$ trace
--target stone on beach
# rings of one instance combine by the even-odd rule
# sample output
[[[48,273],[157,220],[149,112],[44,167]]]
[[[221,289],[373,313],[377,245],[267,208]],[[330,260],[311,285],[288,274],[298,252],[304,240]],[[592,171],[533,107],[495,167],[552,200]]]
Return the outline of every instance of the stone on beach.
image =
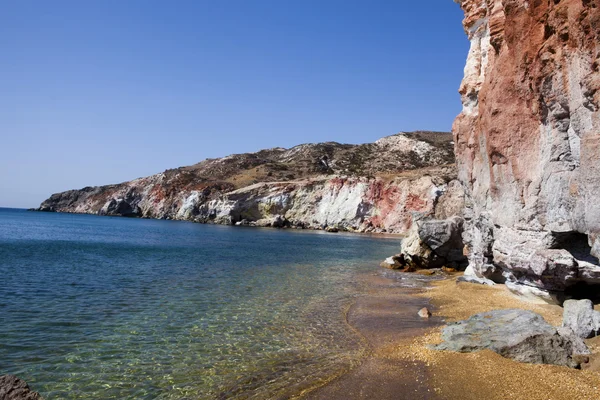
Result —
[[[585,339],[597,336],[600,334],[600,312],[594,311],[592,301],[587,299],[582,300],[566,300],[563,305],[564,309],[562,326],[570,328],[578,337]]]
[[[438,350],[447,350],[459,352],[472,352],[487,349],[491,350],[505,357],[522,362],[540,364],[551,364],[572,367],[578,367],[580,362],[577,356],[574,360],[573,355],[590,353],[584,341],[567,328],[555,328],[546,322],[539,314],[529,311],[518,309],[505,309],[475,314],[466,320],[451,324],[444,328],[442,334],[443,343],[433,347]]]
[[[431,313],[426,307],[424,307],[418,311],[418,315],[422,318],[430,318],[432,314]]]

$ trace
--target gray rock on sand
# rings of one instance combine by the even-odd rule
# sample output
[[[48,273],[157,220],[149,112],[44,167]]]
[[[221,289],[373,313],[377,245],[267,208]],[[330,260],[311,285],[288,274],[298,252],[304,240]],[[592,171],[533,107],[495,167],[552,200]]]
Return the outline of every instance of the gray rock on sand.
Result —
[[[582,300],[568,300],[564,302],[563,321],[562,326],[570,328],[578,337],[586,339],[600,335],[600,312],[594,310],[592,301],[587,299]]]
[[[0,400],[42,400],[42,397],[38,393],[31,390],[26,382],[13,375],[2,375],[0,378]]]
[[[443,329],[442,337],[443,343],[433,347],[438,350],[447,350],[461,352],[471,352],[489,349],[503,356],[521,362],[541,364],[549,364],[572,367],[578,367],[580,362],[577,357],[573,359],[573,355],[590,353],[583,340],[574,334],[570,329],[562,328],[558,330],[546,322],[540,315],[530,311],[515,309],[497,310],[473,315],[469,319],[452,324]]]

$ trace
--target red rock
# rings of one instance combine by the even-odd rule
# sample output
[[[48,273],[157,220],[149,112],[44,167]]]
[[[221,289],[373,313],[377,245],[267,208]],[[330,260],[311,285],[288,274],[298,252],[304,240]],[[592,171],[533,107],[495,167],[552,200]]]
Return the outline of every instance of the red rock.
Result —
[[[523,284],[545,293],[551,284],[565,290],[571,282],[542,282],[539,272],[527,267],[530,258],[540,249],[568,247],[566,243],[587,236],[590,247],[584,253],[598,257],[600,253],[600,203],[596,198],[600,193],[600,50],[600,1],[594,0],[530,1],[522,0],[461,0],[460,4],[465,13],[464,29],[472,42],[460,91],[464,108],[453,124],[459,179],[467,189],[467,243],[471,269],[477,274],[498,280],[501,272],[514,284]],[[574,254],[575,262],[586,275],[583,280],[600,282],[600,267]]]

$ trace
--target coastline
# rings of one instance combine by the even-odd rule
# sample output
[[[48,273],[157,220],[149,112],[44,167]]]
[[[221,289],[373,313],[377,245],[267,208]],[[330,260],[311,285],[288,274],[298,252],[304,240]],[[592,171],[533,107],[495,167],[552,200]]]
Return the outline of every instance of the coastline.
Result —
[[[347,322],[365,342],[368,348],[366,355],[356,367],[337,377],[332,377],[322,385],[305,390],[297,396],[305,400],[367,399],[398,399],[399,393],[405,393],[409,399],[434,399],[433,386],[429,384],[430,372],[425,364],[418,360],[409,360],[394,350],[400,346],[406,346],[417,338],[442,324],[442,318],[434,316],[428,319],[420,318],[416,312],[423,307],[431,308],[432,304],[427,298],[422,296],[431,280],[440,278],[393,271],[366,275],[361,277],[368,287],[366,295],[358,298],[350,307],[347,314]]]
[[[465,319],[476,313],[497,309],[516,308],[537,312],[554,326],[560,326],[562,319],[562,308],[556,305],[528,303],[511,294],[503,285],[489,286],[457,282],[458,273],[444,279],[429,282],[427,287],[418,289],[394,288],[391,278],[372,279],[370,293],[351,308],[349,321],[369,343],[370,352],[359,366],[322,386],[302,395],[302,399],[314,400],[329,399],[480,399],[567,400],[572,399],[597,400],[600,392],[600,373],[598,357],[600,350],[600,337],[585,341],[596,356],[592,369],[580,370],[550,365],[520,363],[503,357],[489,350],[472,353],[459,353],[431,350],[427,346],[439,343],[442,324]],[[424,305],[434,314],[430,319],[420,320],[416,313]]]
[[[373,230],[357,230],[349,229],[345,227],[339,226],[334,229],[330,229],[321,227],[316,227],[308,225],[304,226],[277,226],[250,224],[235,224],[215,222],[207,222],[194,220],[173,218],[157,218],[142,216],[103,215],[91,212],[50,211],[42,210],[38,208],[6,208],[26,212],[56,214],[77,215],[98,217],[119,218],[134,220],[143,220],[164,221],[181,222],[204,225],[225,226],[240,228],[259,228],[273,229],[285,231],[303,231],[329,233],[349,234],[353,234],[369,236],[374,235],[380,238],[402,239],[407,237],[407,233],[389,232],[377,229]]]

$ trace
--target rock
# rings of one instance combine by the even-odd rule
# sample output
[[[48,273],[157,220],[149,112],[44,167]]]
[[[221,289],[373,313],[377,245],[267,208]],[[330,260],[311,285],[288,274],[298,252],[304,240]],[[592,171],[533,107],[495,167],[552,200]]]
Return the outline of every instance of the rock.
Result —
[[[462,185],[458,180],[454,180],[449,182],[443,193],[439,198],[436,205],[434,218],[438,220],[442,220],[457,216],[462,217],[465,204],[465,193]]]
[[[488,285],[492,286],[495,285],[495,282],[489,279],[485,278],[481,278],[474,276],[461,276],[456,279],[457,283],[460,282],[474,283],[477,284]]]
[[[333,226],[334,227],[328,227],[324,230],[327,230],[325,231],[331,233],[335,233],[339,232],[339,229],[338,228]]]
[[[581,284],[600,285],[600,203],[596,199],[600,189],[600,84],[598,42],[600,35],[600,8],[597,1],[570,0],[535,2],[524,0],[505,1],[457,0],[465,14],[463,24],[471,44],[460,89],[463,107],[453,126],[459,180],[465,191],[465,227],[464,238],[470,265],[477,276],[500,282],[509,281],[512,291],[528,298],[538,297],[543,301],[559,302]]]
[[[403,269],[407,267],[406,261],[403,254],[399,254],[392,256],[385,259],[380,265],[382,267],[390,269]]]
[[[579,367],[578,360],[573,358],[573,354],[590,354],[584,343],[569,330],[561,332],[546,322],[540,315],[530,311],[515,309],[506,309],[487,312],[474,315],[466,320],[451,324],[444,328],[442,334],[443,343],[434,347],[435,349],[462,352],[470,352],[489,349],[505,357],[522,362],[541,364],[550,364],[573,367]]]
[[[106,202],[106,203],[98,212],[99,215],[117,216],[130,217],[137,217],[141,215],[140,211],[137,205],[132,205],[127,199],[119,198],[113,198]]]
[[[443,268],[442,266],[442,271],[448,273],[456,273],[457,271],[457,269],[449,267],[444,266]]]
[[[592,301],[586,299],[584,300],[566,300],[563,304],[564,309],[563,314],[563,321],[562,326],[570,328],[578,337],[585,339],[597,336],[600,334],[600,312],[594,311]]]
[[[581,337],[578,336],[571,328],[565,327],[558,327],[557,332],[561,337],[566,339],[572,343],[572,351],[573,355],[587,356],[591,353],[587,346]],[[581,364],[581,362],[577,362],[577,359],[574,359],[577,364]],[[584,360],[584,357],[579,359]]]
[[[281,215],[278,215],[274,218],[273,218],[271,226],[277,228],[281,228],[289,226],[290,224],[285,217]]]
[[[0,400],[42,400],[42,397],[38,393],[31,390],[26,382],[13,375],[2,375],[0,378]]]
[[[407,238],[402,241],[402,249],[401,251],[405,258],[407,264],[417,268],[438,268],[448,264],[456,266],[465,266],[466,258],[462,255],[461,251],[463,244],[461,235],[462,231],[463,221],[461,217],[453,217],[446,220],[420,219],[415,220]]]
[[[418,311],[418,316],[422,318],[430,318],[432,314],[431,313],[428,309],[424,307]]]

